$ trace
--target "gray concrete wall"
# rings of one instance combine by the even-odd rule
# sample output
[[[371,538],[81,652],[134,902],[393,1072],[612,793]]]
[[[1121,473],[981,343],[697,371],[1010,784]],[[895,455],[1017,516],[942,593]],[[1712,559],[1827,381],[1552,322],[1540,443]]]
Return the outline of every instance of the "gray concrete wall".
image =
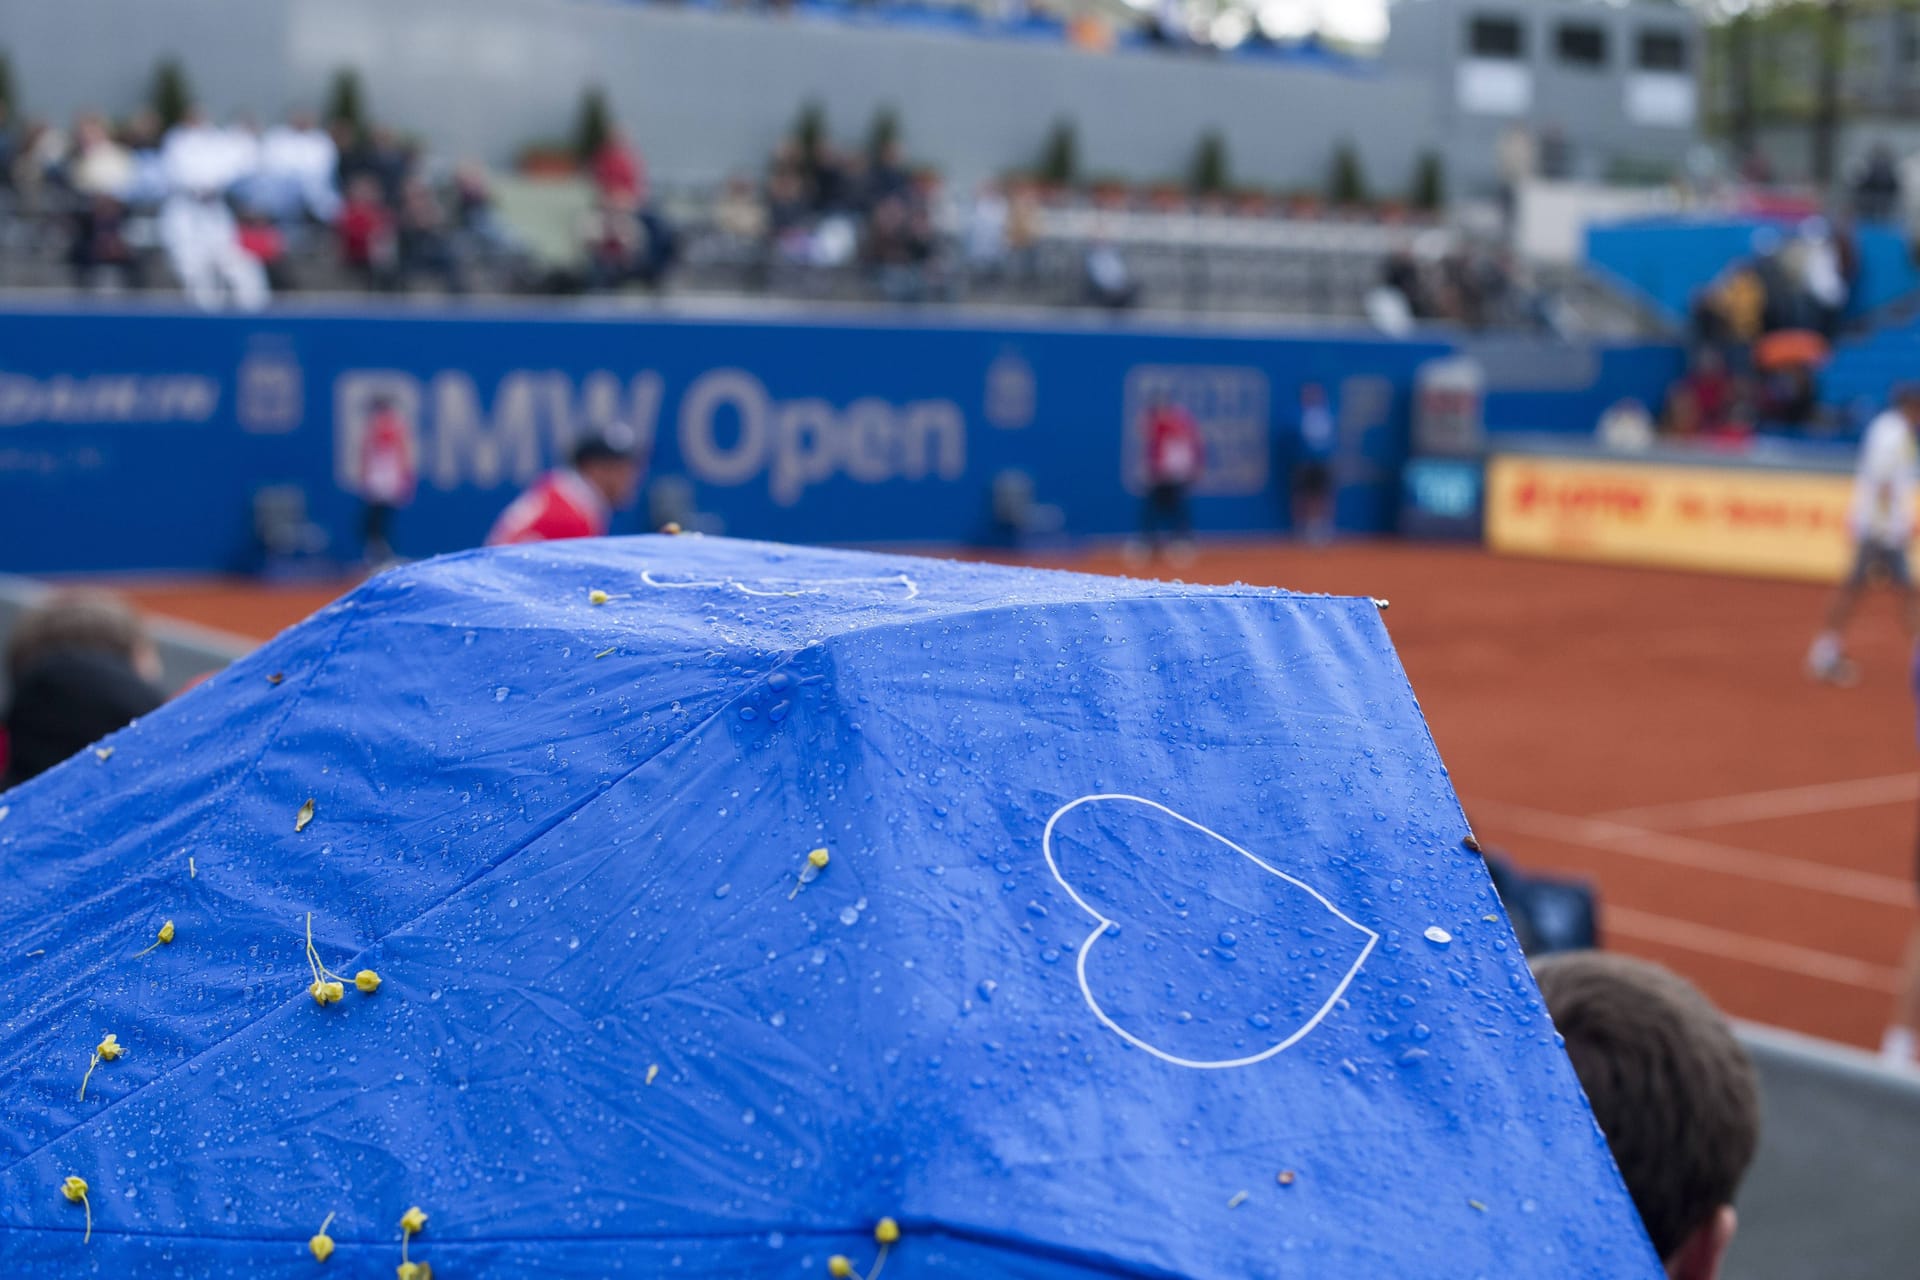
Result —
[[[158,58],[179,56],[210,109],[277,115],[294,104],[317,105],[337,68],[359,69],[375,113],[429,139],[438,152],[504,163],[526,142],[565,135],[584,85],[603,83],[662,179],[700,183],[758,165],[809,99],[821,102],[842,139],[860,138],[878,108],[898,110],[912,152],[960,184],[1032,164],[1056,119],[1077,122],[1084,171],[1146,181],[1184,176],[1203,132],[1222,131],[1238,179],[1267,186],[1322,188],[1339,142],[1354,142],[1376,193],[1404,193],[1422,149],[1444,150],[1454,191],[1484,190],[1496,177],[1493,143],[1514,119],[1463,114],[1455,102],[1454,72],[1473,13],[1510,12],[1527,22],[1537,128],[1559,127],[1600,170],[1613,156],[1678,162],[1694,132],[1632,126],[1621,117],[1637,32],[1648,25],[1688,25],[1683,11],[1649,3],[1618,9],[1577,0],[1408,0],[1395,8],[1396,31],[1379,66],[1361,75],[1303,65],[1156,53],[1085,54],[1068,47],[803,18],[681,10],[659,5],[560,0],[0,0],[0,47],[8,48],[27,110],[61,118],[86,105],[124,111],[142,99]],[[1553,51],[1553,26],[1572,16],[1612,31],[1609,68],[1596,72],[1564,68]]]
[[[1644,29],[1677,30],[1688,36],[1696,78],[1705,53],[1696,19],[1682,7],[1652,3],[1613,5],[1587,0],[1403,0],[1393,9],[1394,35],[1385,54],[1396,71],[1411,74],[1437,65],[1441,70],[1436,89],[1436,132],[1443,140],[1450,171],[1459,176],[1460,191],[1493,184],[1499,175],[1494,150],[1503,133],[1522,123],[1538,134],[1554,128],[1572,145],[1577,179],[1602,180],[1617,160],[1679,169],[1699,129],[1636,125],[1626,115],[1630,79],[1635,75],[1638,37]],[[1525,31],[1524,66],[1533,80],[1533,107],[1527,118],[1474,114],[1461,109],[1455,94],[1454,69],[1468,58],[1467,29],[1474,16],[1482,15],[1519,18]],[[1572,21],[1607,31],[1607,59],[1601,68],[1572,67],[1560,59],[1556,44],[1557,27]]]
[[[759,164],[808,100],[820,100],[837,135],[858,140],[881,106],[898,110],[911,152],[961,183],[1033,164],[1055,119],[1077,122],[1083,170],[1146,180],[1184,176],[1203,131],[1221,129],[1239,179],[1269,185],[1322,186],[1341,137],[1362,145],[1375,187],[1400,192],[1411,182],[1417,152],[1431,143],[1431,92],[1425,80],[1349,75],[1308,67],[1149,54],[1090,55],[1064,47],[789,18],[554,0],[0,0],[0,46],[9,49],[24,105],[31,113],[60,117],[89,104],[124,110],[141,100],[160,56],[178,55],[210,109],[275,115],[296,104],[317,105],[337,68],[359,69],[374,113],[431,140],[438,152],[504,163],[529,140],[565,136],[584,85],[603,83],[660,178],[702,182]]]
[[[1738,1202],[1740,1225],[1723,1274],[1726,1280],[1873,1280],[1914,1275],[1920,1261],[1920,1074],[1889,1072],[1870,1055],[1773,1029],[1747,1025],[1739,1029],[1760,1070],[1764,1127],[1758,1156]]]

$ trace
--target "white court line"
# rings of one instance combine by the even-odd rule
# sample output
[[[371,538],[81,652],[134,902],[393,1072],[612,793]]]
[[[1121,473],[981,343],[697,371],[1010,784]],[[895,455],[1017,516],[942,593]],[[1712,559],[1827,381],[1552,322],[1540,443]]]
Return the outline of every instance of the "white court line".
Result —
[[[1597,818],[1574,818],[1521,806],[1476,800],[1465,805],[1470,813],[1508,831],[1596,850],[1879,904],[1911,909],[1915,900],[1915,885],[1906,879],[1828,865],[1806,860],[1756,852]]]
[[[1920,774],[1909,773],[1762,791],[1705,800],[1614,811],[1595,816],[1600,820],[1675,831],[1900,803],[1920,800]]]
[[[1820,951],[1736,933],[1622,907],[1604,907],[1601,918],[1603,933],[1669,945],[1690,951],[1885,994],[1896,992],[1899,974],[1894,969]]]

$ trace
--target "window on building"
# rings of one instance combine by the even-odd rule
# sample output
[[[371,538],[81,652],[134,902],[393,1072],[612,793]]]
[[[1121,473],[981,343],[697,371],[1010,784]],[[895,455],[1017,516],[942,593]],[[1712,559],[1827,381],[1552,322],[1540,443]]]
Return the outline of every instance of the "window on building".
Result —
[[[1470,56],[1483,59],[1518,60],[1525,56],[1524,28],[1517,17],[1481,15],[1470,19],[1468,35],[1468,51]]]
[[[1657,72],[1685,72],[1688,68],[1688,48],[1686,36],[1676,31],[1646,30],[1639,34],[1638,65],[1641,70]]]
[[[1607,59],[1607,31],[1601,26],[1566,22],[1558,28],[1556,41],[1558,56],[1563,63],[1582,68],[1599,68],[1605,66]]]

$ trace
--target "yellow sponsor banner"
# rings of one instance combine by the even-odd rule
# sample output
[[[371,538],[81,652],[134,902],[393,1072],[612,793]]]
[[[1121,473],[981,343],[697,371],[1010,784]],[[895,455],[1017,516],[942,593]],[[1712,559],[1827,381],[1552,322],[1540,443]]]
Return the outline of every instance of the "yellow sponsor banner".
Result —
[[[1852,545],[1848,518],[1852,489],[1851,477],[1843,474],[1500,454],[1489,460],[1485,512],[1486,543],[1502,553],[1726,572],[1817,581],[1836,581],[1851,567]]]

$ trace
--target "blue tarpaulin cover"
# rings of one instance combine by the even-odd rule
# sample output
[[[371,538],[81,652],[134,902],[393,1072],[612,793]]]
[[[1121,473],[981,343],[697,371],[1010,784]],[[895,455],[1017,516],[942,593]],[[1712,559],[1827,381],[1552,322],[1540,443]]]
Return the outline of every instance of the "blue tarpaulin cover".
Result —
[[[883,1215],[901,1224],[884,1269],[892,1277],[1657,1276],[1660,1271],[1531,982],[1374,603],[1246,588],[1205,588],[685,537],[586,542],[463,554],[386,573],[139,724],[0,799],[0,1264],[5,1275],[388,1276],[401,1261],[401,1214],[417,1204],[429,1219],[406,1247],[439,1276],[823,1276],[834,1253],[869,1271]],[[317,961],[345,980],[337,1003],[312,999],[307,917]],[[108,1032],[123,1054],[81,1080]],[[330,1261],[307,1249],[329,1214]]]

